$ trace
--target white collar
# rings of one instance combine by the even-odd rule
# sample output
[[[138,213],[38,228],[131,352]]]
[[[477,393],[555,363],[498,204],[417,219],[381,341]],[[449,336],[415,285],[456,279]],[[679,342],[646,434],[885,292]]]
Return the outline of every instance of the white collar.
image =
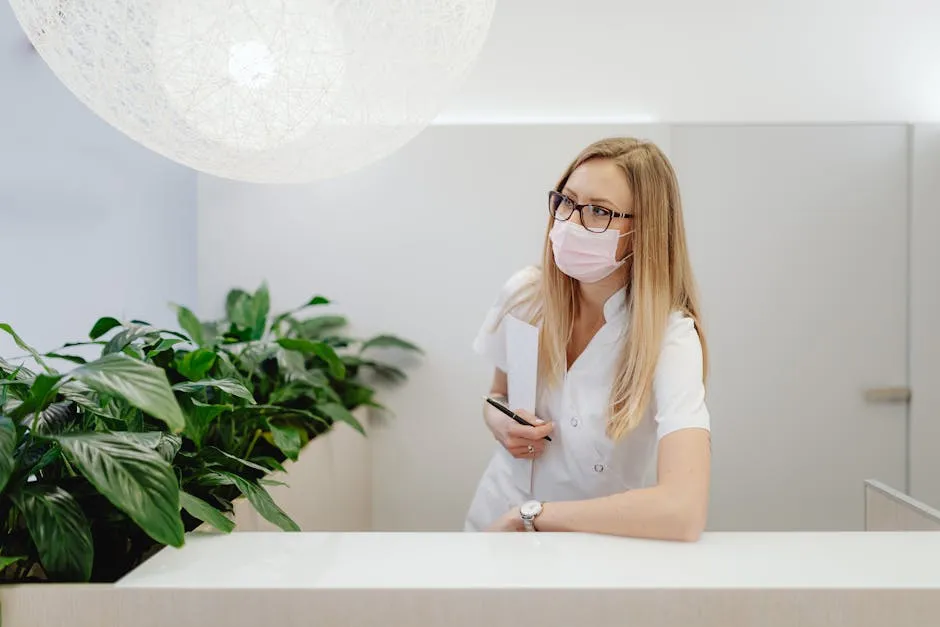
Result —
[[[603,311],[606,324],[625,315],[628,309],[628,301],[630,297],[627,286],[624,286],[609,297],[604,304]]]

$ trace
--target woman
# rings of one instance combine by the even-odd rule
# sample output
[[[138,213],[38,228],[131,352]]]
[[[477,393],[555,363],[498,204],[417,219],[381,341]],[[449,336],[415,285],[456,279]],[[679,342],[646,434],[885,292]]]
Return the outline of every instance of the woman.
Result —
[[[539,327],[538,388],[536,415],[517,410],[532,426],[521,426],[485,403],[484,421],[500,445],[483,476],[469,510],[465,528],[469,531],[571,531],[687,541],[697,540],[706,524],[710,470],[710,420],[705,401],[706,350],[699,319],[699,306],[687,250],[677,180],[668,159],[653,143],[616,137],[591,144],[571,164],[549,196],[549,220],[541,270],[529,268],[513,276],[504,287],[474,345],[496,368],[489,396],[506,403],[508,390],[504,320],[509,315]]]

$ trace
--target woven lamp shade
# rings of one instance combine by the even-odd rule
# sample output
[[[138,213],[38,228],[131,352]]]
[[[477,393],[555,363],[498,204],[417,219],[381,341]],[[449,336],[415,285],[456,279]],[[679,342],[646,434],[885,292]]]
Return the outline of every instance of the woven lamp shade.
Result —
[[[225,178],[262,183],[303,183],[351,172],[384,157],[401,147],[430,123],[467,74],[484,43],[495,7],[495,0],[10,0],[13,10],[35,48],[62,83],[99,116],[136,141],[166,157],[200,171]]]

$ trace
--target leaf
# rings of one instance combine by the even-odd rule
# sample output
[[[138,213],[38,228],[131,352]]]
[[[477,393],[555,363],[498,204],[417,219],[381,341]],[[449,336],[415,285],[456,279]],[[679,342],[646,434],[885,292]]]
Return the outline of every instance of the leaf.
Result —
[[[135,345],[129,344],[122,348],[120,352],[121,352],[129,356],[142,361],[144,360],[144,356],[142,352]]]
[[[288,425],[282,426],[269,420],[269,428],[273,437],[275,446],[283,452],[287,458],[293,461],[297,461],[302,445],[301,434],[297,429]]]
[[[209,371],[216,362],[216,354],[211,350],[201,348],[194,351],[186,353],[176,362],[176,367],[180,374],[191,381],[197,381],[205,378]]]
[[[156,335],[158,331],[152,327],[148,326],[129,323],[128,326],[109,340],[102,352],[105,355],[127,351],[135,340],[152,335]]]
[[[302,381],[291,381],[284,385],[280,385],[273,390],[269,397],[269,403],[273,405],[278,405],[306,397],[313,397],[315,392],[313,386],[306,382]]]
[[[262,486],[281,486],[288,487],[289,484],[285,482],[266,478],[262,478],[258,480],[258,484]]]
[[[62,348],[66,348],[82,346],[105,346],[109,343],[105,341],[82,341],[80,342],[68,342],[64,344],[57,350],[61,350]]]
[[[73,380],[66,380],[59,387],[58,392],[61,396],[93,414],[100,413],[102,410],[100,403],[94,398],[90,387],[79,381]]]
[[[275,326],[284,320],[290,317],[295,313],[309,307],[316,306],[328,305],[331,301],[325,297],[320,295],[315,295],[299,307],[291,311],[285,312],[280,314],[275,317],[272,326]]]
[[[255,458],[257,462],[267,464],[269,471],[273,471],[286,472],[286,470],[280,461],[272,457],[264,456],[262,457],[257,457]],[[259,480],[259,483],[263,483],[263,480]]]
[[[416,345],[412,343],[392,335],[379,335],[363,343],[360,349],[360,353],[372,348],[396,348],[421,354],[423,354],[423,350]]]
[[[343,402],[341,397],[334,387],[328,386],[317,389],[317,400],[319,404],[328,403],[336,403],[342,405]]]
[[[276,357],[279,367],[285,371],[289,375],[288,378],[294,378],[298,375],[302,375],[308,371],[306,365],[303,353],[292,350],[282,349],[277,352]]]
[[[270,311],[270,297],[267,283],[263,282],[256,291],[251,300],[251,315],[252,339],[261,339],[265,329],[268,315]]]
[[[381,379],[391,382],[400,382],[406,380],[407,376],[405,372],[399,368],[390,365],[377,362],[365,361],[362,365],[369,368]]]
[[[325,305],[330,304],[329,299],[320,295],[316,295],[306,302],[303,306],[303,308],[314,306]]]
[[[183,392],[191,392],[208,388],[215,388],[228,393],[234,396],[245,399],[254,405],[255,401],[250,391],[243,385],[233,379],[205,379],[200,381],[188,382],[179,383],[173,386],[172,390]]]
[[[220,531],[228,534],[235,529],[235,523],[218,510],[205,501],[194,496],[184,491],[180,490],[180,501],[182,508],[195,518],[211,525]]]
[[[68,492],[57,486],[32,484],[12,495],[12,500],[23,516],[43,567],[49,575],[71,581],[86,582],[90,579],[94,557],[94,549],[89,522],[76,501]]]
[[[252,296],[240,289],[230,291],[227,298],[226,305],[227,316],[233,327],[234,335],[243,340],[257,340],[262,338],[265,329],[270,308],[270,298],[267,285],[263,282],[256,292]]]
[[[97,320],[89,333],[89,338],[92,340],[96,340],[112,329],[121,326],[121,322],[113,317],[102,317]]]
[[[202,447],[204,439],[212,422],[221,414],[227,411],[231,411],[235,409],[233,405],[224,404],[220,405],[203,403],[194,398],[190,398],[192,406],[187,408],[187,425],[183,433],[192,440],[198,449]]]
[[[182,439],[178,434],[166,433],[161,433],[161,438],[159,443],[155,449],[158,454],[168,462],[172,463],[182,446]]]
[[[218,360],[217,359],[218,370],[221,375],[221,378],[238,380],[247,387],[250,382],[250,377],[246,377],[236,366],[230,353],[222,351],[217,354]]]
[[[374,403],[374,397],[375,391],[371,388],[366,386],[348,383],[344,385],[341,395],[345,407],[356,407],[360,405],[370,405]]]
[[[29,470],[26,474],[26,476],[33,476],[46,467],[60,458],[61,454],[61,449],[57,446],[50,446]]]
[[[28,351],[35,361],[50,374],[56,374],[54,370],[48,367],[38,352],[33,348],[25,343],[16,333],[8,323],[0,323],[0,330],[4,331],[12,337],[16,345],[23,350]]]
[[[87,360],[80,356],[51,352],[46,354],[43,356],[50,358],[66,360],[67,361],[78,364],[82,364],[87,363]]]
[[[251,410],[257,411],[270,419],[280,419],[296,417],[305,420],[310,420],[328,429],[331,423],[325,418],[309,410],[296,408],[272,405],[254,405]]]
[[[247,467],[266,473],[268,473],[269,469],[247,460],[238,457],[216,447],[211,447],[209,450],[216,452],[229,459]]]
[[[0,416],[0,493],[2,493],[13,472],[15,465],[14,453],[15,453],[17,441],[17,436],[15,424],[10,418],[4,416]]]
[[[62,375],[57,375],[53,376],[41,374],[36,376],[30,388],[28,397],[11,413],[13,418],[21,418],[27,415],[44,410],[51,402],[55,397]]]
[[[37,433],[46,435],[59,432],[71,425],[73,417],[72,405],[69,401],[51,404],[40,412],[33,418],[28,418],[24,420],[23,424],[31,428]]]
[[[184,340],[177,338],[161,338],[159,343],[148,351],[147,358],[151,359],[158,354],[172,348],[176,344]]]
[[[87,364],[73,369],[69,376],[98,391],[119,397],[141,410],[166,423],[172,432],[180,432],[185,426],[185,419],[169,385],[165,372],[158,367],[118,353],[107,355]]]
[[[339,404],[335,403],[328,403],[318,406],[317,410],[326,415],[335,422],[344,422],[348,424],[365,436],[365,430],[362,424],[346,408]]]
[[[337,315],[325,315],[307,319],[298,323],[298,331],[301,336],[308,339],[315,338],[320,338],[324,332],[346,326],[349,323],[345,317]]]
[[[283,348],[317,356],[326,363],[330,373],[335,379],[344,379],[346,370],[345,365],[332,347],[322,342],[317,342],[305,339],[293,338],[281,338],[276,341]]]
[[[215,471],[202,472],[191,481],[199,486],[212,487],[234,485],[234,481],[231,479],[231,475]]]
[[[300,531],[299,527],[273,500],[268,492],[262,486],[236,475],[223,472],[219,473],[231,479],[233,483],[248,500],[263,518],[285,531]]]
[[[392,382],[399,382],[407,379],[407,374],[399,368],[391,365],[365,359],[352,355],[344,355],[342,358],[348,368],[369,368],[381,379]]]
[[[202,323],[200,321],[191,310],[181,305],[175,305],[177,312],[177,321],[180,326],[189,336],[192,341],[198,345],[202,346],[205,342]]]
[[[158,431],[151,431],[147,432],[114,432],[110,434],[115,437],[125,439],[133,445],[139,445],[144,446],[156,452],[162,458],[168,462],[172,462],[182,445],[182,439],[179,435]]]
[[[241,326],[247,326],[247,322],[238,318],[242,307],[242,303],[250,299],[250,295],[244,290],[236,288],[229,291],[226,298],[226,317],[232,322]]]
[[[17,373],[21,373],[22,377],[30,377],[35,376],[27,370],[23,365],[14,365],[0,357],[0,372],[7,374],[17,375]]]
[[[2,572],[5,568],[22,560],[26,559],[26,556],[4,556],[0,555],[0,572]]]
[[[157,542],[176,547],[183,546],[184,531],[180,513],[178,482],[170,464],[146,444],[148,437],[134,437],[140,434],[123,433],[119,436],[108,433],[89,433],[80,435],[58,436],[54,438],[73,461],[74,465],[97,490],[119,509],[126,513],[146,533]]]

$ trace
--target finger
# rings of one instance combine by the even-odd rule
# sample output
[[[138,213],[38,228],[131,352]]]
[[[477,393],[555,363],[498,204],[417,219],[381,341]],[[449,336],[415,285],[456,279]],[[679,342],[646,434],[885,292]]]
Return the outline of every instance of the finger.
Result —
[[[542,440],[531,440],[524,438],[513,438],[511,437],[506,440],[505,445],[507,449],[516,449],[525,450],[531,446],[539,450],[541,450],[546,445],[546,441]]]
[[[508,449],[512,456],[519,459],[535,459],[541,456],[544,452],[544,446],[540,446],[533,444],[528,445],[516,446]]]
[[[543,442],[520,439],[508,441],[506,448],[510,450],[526,451],[530,449],[540,452],[545,448],[545,444]]]
[[[544,422],[544,423],[534,427],[519,425],[515,423],[509,426],[507,432],[511,437],[520,438],[532,441],[537,441],[551,434],[553,430],[553,422]]]
[[[533,425],[537,425],[541,424],[545,422],[532,413],[526,410],[522,409],[518,409],[514,411],[519,417],[523,418],[527,422]]]
[[[520,459],[525,459],[530,458],[532,454],[529,453],[526,448],[515,447],[514,449],[508,449],[513,458]]]

